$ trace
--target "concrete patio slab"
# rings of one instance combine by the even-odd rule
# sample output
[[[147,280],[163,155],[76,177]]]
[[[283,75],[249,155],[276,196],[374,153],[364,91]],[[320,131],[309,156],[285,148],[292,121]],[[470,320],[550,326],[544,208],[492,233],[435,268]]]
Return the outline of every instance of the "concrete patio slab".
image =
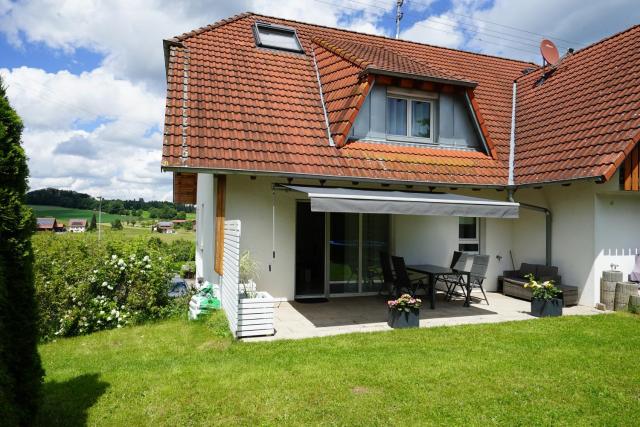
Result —
[[[356,332],[367,332],[391,330],[387,323],[387,315],[386,298],[381,296],[333,298],[326,302],[315,303],[289,302],[281,302],[276,305],[275,324],[276,334],[272,336],[247,338],[243,341],[264,341],[282,339],[298,339],[342,334]],[[463,307],[463,299],[446,302],[443,295],[439,293],[435,310],[428,309],[428,305],[420,309],[420,327],[451,326],[465,324],[494,323],[510,321],[536,319],[530,315],[530,302],[505,296],[499,293],[488,293],[490,306],[484,302],[472,301],[471,307]],[[604,312],[585,306],[564,307],[563,315],[596,315]]]

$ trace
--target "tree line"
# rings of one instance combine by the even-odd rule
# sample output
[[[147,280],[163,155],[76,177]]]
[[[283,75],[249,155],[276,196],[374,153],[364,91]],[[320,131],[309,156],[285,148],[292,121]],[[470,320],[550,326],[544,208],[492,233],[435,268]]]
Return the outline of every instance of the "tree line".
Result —
[[[150,217],[163,219],[184,218],[186,213],[195,212],[195,206],[191,205],[180,204],[164,201],[146,201],[142,198],[135,200],[103,199],[101,207],[102,211],[107,213],[119,215],[142,217],[143,211],[149,211]],[[30,191],[26,196],[26,200],[28,204],[37,205],[46,205],[70,208],[92,210],[97,210],[101,201],[90,195],[69,190],[64,190],[51,188]]]

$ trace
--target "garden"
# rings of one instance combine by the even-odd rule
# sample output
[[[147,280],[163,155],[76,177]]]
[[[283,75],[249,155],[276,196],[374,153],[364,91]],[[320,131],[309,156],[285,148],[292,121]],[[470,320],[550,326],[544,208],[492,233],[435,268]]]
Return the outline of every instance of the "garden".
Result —
[[[169,298],[167,294],[169,282],[174,275],[190,273],[195,255],[195,246],[193,242],[184,240],[165,242],[156,237],[118,238],[114,235],[100,241],[95,234],[64,234],[43,233],[33,236],[35,289],[39,319],[38,326],[41,341],[48,341],[56,338],[87,334],[105,329],[120,328],[130,325],[167,318],[186,313],[187,297]]]

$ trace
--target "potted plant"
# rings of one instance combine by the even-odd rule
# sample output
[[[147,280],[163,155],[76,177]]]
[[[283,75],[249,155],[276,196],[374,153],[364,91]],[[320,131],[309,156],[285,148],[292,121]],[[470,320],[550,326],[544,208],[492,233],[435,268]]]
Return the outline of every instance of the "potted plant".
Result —
[[[523,286],[532,290],[531,310],[531,315],[538,317],[556,317],[562,315],[563,300],[556,297],[562,292],[555,285],[553,281],[549,280],[542,282],[535,280],[533,274],[529,274],[527,277],[530,281]]]
[[[237,337],[242,337],[266,335],[272,335],[275,333],[274,324],[274,298],[267,292],[261,291],[257,291],[256,281],[259,277],[259,270],[260,264],[252,258],[250,252],[246,251],[241,256],[239,262],[239,295],[237,333]]]
[[[404,328],[419,327],[419,312],[422,302],[419,298],[415,298],[408,294],[403,294],[397,299],[387,301],[389,312],[388,325],[393,328]]]

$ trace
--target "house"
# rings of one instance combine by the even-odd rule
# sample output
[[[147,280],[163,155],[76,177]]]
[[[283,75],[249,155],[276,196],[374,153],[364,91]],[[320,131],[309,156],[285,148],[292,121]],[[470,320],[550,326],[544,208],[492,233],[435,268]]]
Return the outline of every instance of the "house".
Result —
[[[154,228],[157,232],[161,233],[170,234],[175,232],[174,227],[174,225],[172,221],[161,221],[156,224]]]
[[[42,217],[44,218],[36,218],[36,223],[37,225],[36,230],[39,231],[56,231],[60,228],[59,227],[57,220],[54,218],[46,217]]]
[[[85,232],[87,227],[87,220],[85,219],[70,219],[68,225],[68,231],[71,232],[77,233],[81,232]]]
[[[553,67],[246,13],[164,41],[167,89],[162,168],[174,175],[174,202],[197,204],[197,275],[216,284],[222,275],[223,219],[242,220],[241,250],[249,250],[261,267],[259,288],[281,299],[375,293],[379,285],[372,273],[378,265],[378,252],[385,250],[405,257],[408,263],[449,264],[454,249],[491,255],[485,288],[496,289],[499,276],[523,262],[558,265],[563,283],[579,287],[580,303],[591,306],[599,300],[599,277],[613,262],[628,274],[640,244],[640,175],[638,143],[640,136],[640,25],[564,56]]]

